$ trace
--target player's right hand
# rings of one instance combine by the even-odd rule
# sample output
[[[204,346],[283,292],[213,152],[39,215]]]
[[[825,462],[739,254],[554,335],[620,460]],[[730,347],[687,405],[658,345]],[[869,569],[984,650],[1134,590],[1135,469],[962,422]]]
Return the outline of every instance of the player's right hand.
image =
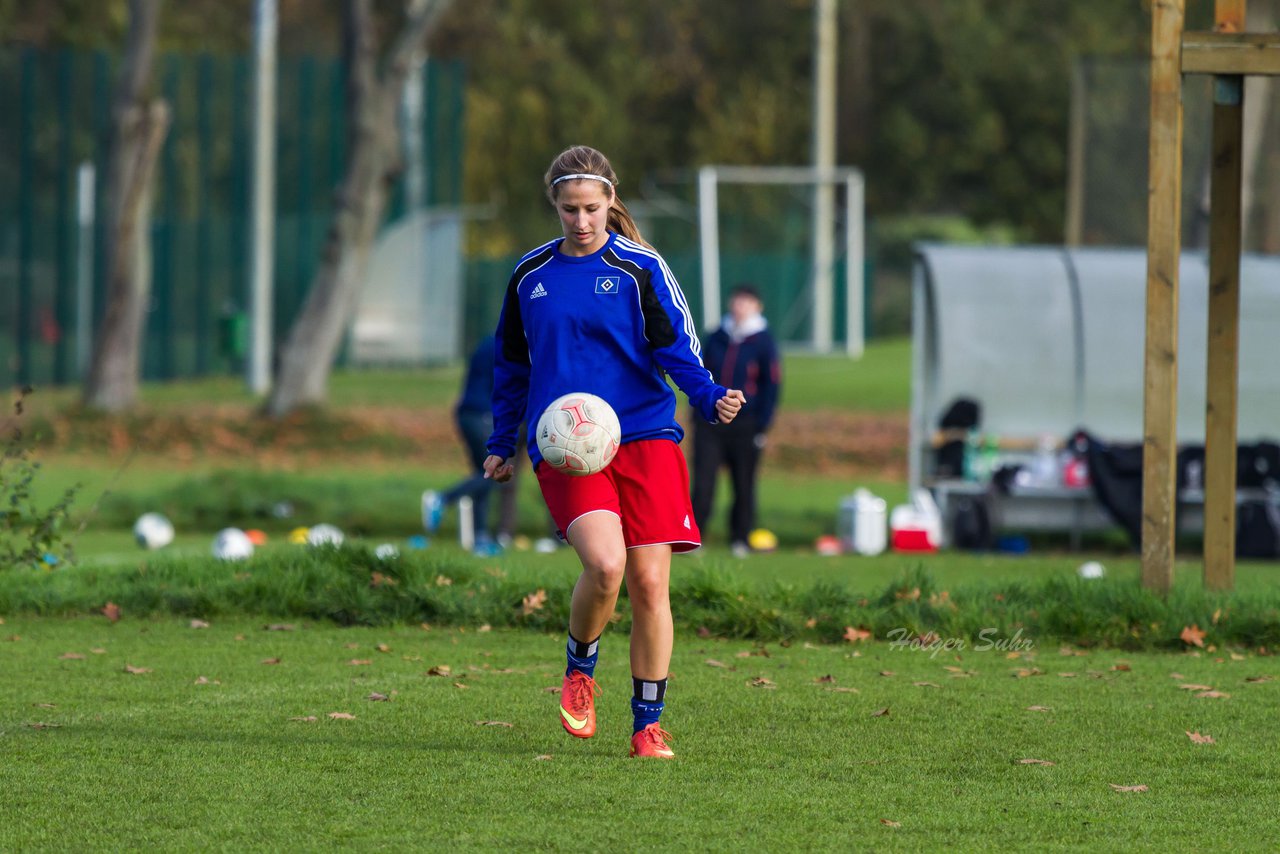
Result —
[[[483,466],[485,478],[490,478],[499,483],[508,482],[514,476],[514,464],[496,455],[489,455],[485,460]]]

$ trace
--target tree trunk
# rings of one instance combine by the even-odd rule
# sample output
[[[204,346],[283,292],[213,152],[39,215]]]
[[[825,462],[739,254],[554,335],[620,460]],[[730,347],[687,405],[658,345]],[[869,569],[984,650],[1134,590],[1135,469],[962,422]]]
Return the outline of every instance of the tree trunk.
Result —
[[[88,407],[114,412],[130,408],[137,400],[143,319],[150,294],[151,269],[150,234],[150,201],[154,167],[169,124],[169,112],[162,100],[147,104],[142,100],[150,76],[158,14],[158,0],[130,0],[130,22],[126,52],[113,106],[113,137],[107,180],[107,229],[106,264],[108,283],[105,314],[95,337],[93,355],[83,393],[83,402]]]
[[[302,309],[282,346],[276,380],[264,411],[277,418],[303,406],[323,404],[327,397],[327,382],[343,336],[351,320],[367,271],[370,252],[384,215],[390,182],[400,168],[400,134],[397,122],[398,104],[415,55],[427,32],[447,4],[447,0],[410,0],[404,23],[380,80],[375,71],[375,48],[369,0],[348,0],[344,41],[348,69],[347,98],[351,132],[346,173],[319,266]]]

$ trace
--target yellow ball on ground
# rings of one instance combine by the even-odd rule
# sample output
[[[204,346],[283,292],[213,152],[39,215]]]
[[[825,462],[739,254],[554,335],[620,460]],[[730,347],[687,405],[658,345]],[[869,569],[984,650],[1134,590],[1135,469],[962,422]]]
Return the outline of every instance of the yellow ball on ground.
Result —
[[[772,532],[763,528],[757,528],[748,534],[748,545],[753,551],[760,552],[768,552],[777,549],[778,541],[776,535]]]
[[[293,544],[306,544],[308,540],[309,528],[305,527],[299,527],[292,530],[288,536],[288,541]]]

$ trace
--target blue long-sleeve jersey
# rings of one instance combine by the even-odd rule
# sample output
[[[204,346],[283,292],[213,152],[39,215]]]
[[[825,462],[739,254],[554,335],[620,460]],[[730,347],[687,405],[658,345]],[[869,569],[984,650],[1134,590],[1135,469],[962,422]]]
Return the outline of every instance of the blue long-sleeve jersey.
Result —
[[[528,452],[535,466],[541,459],[534,436],[539,415],[555,398],[570,392],[592,392],[609,402],[619,416],[623,443],[656,437],[680,441],[684,433],[675,417],[676,398],[664,379],[664,371],[687,396],[696,411],[709,421],[716,421],[715,402],[726,394],[703,365],[694,321],[686,300],[669,268],[655,251],[611,232],[603,248],[588,256],[570,256],[558,252],[563,237],[543,245],[524,256],[511,276],[498,325],[493,398],[494,431],[487,445],[490,453],[507,459],[514,453],[519,424],[526,422]]]

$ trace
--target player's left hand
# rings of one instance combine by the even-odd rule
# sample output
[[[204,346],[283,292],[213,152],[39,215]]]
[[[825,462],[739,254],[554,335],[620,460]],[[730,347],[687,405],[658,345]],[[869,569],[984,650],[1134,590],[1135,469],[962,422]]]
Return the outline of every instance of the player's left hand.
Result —
[[[733,421],[745,402],[745,397],[742,391],[734,389],[729,389],[724,397],[719,399],[715,406],[718,418],[720,423],[727,424]]]

